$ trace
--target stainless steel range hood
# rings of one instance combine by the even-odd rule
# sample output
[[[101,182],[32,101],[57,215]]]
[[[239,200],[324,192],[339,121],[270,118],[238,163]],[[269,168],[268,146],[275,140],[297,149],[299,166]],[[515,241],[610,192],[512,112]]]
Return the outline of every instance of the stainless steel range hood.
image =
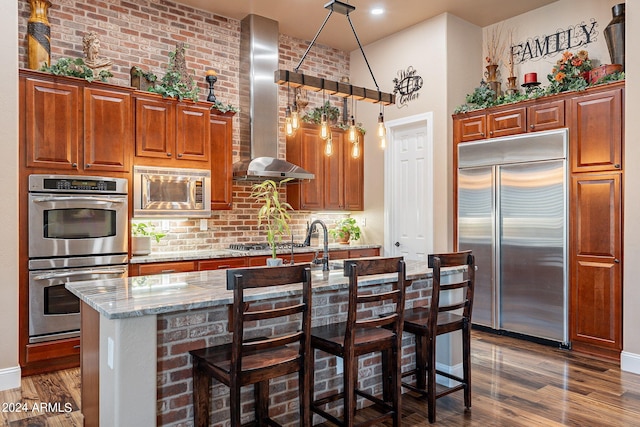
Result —
[[[241,22],[240,71],[240,153],[241,161],[234,165],[234,179],[259,180],[267,178],[281,180],[286,178],[305,179],[313,179],[315,175],[300,167],[278,158],[278,86],[274,81],[274,73],[278,68],[279,22],[257,15],[248,15]]]

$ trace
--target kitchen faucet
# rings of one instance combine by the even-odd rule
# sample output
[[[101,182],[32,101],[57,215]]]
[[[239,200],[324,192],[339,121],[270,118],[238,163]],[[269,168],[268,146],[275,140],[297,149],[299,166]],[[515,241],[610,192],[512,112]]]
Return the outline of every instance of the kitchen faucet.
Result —
[[[329,262],[328,239],[328,230],[326,225],[323,221],[319,220],[314,220],[309,227],[307,235],[304,241],[304,246],[310,246],[311,236],[315,229],[316,225],[320,225],[323,229],[323,236],[324,240],[323,245],[323,249],[324,253],[322,259],[320,260],[316,256],[312,262],[314,264],[323,264],[322,271],[329,271]]]

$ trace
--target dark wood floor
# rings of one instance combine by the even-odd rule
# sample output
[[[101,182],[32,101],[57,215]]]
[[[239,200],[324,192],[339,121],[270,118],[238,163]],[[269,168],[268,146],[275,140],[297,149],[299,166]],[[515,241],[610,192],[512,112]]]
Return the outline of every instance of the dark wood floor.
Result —
[[[580,356],[570,352],[511,338],[473,331],[472,362],[473,399],[471,410],[465,411],[460,392],[439,399],[437,403],[437,426],[620,426],[640,426],[640,375],[621,372],[617,365]],[[82,417],[78,409],[80,402],[80,377],[77,368],[46,375],[23,378],[21,389],[0,392],[0,426],[82,426]],[[408,393],[403,395],[403,427],[429,426],[426,420],[426,403],[415,395]],[[12,403],[27,404],[28,409],[41,402],[59,405],[60,412],[6,412],[4,405]],[[72,412],[64,412],[70,404]]]

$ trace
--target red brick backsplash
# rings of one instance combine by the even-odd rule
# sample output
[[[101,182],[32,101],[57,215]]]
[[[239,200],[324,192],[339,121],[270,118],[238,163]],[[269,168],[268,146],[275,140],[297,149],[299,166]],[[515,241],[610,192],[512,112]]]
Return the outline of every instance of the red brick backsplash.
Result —
[[[218,100],[238,106],[240,93],[244,90],[238,86],[240,65],[240,21],[167,0],[56,0],[50,8],[48,15],[51,26],[51,57],[53,64],[62,57],[83,57],[82,37],[90,31],[96,31],[101,42],[100,56],[113,60],[111,84],[130,86],[130,66],[138,65],[155,73],[160,77],[165,73],[169,52],[175,49],[176,42],[183,42],[187,45],[186,54],[187,69],[192,70],[200,89],[200,99],[205,101],[209,88],[204,79],[206,69],[214,68],[219,78],[215,85],[215,93]],[[226,248],[232,242],[265,242],[265,234],[257,226],[256,209],[249,198],[250,185],[237,183],[234,187],[234,209],[230,211],[216,211],[208,222],[209,231],[200,232],[199,221],[170,221],[171,231],[160,243],[153,246],[154,252]],[[301,67],[300,72],[336,80],[349,75],[349,53],[320,45],[314,45]],[[309,42],[281,34],[279,39],[280,67],[291,70],[297,65]],[[27,23],[30,13],[29,0],[18,0],[19,20],[19,66],[27,68]],[[292,230],[296,241],[302,240],[310,213],[297,212],[292,215]],[[237,114],[234,119],[233,149],[235,162],[239,160],[240,142]],[[287,88],[283,86],[279,91],[281,124],[284,119],[284,112],[287,101]],[[308,110],[322,104],[322,95],[310,92]],[[284,132],[280,132],[278,156],[282,158],[286,157]],[[341,109],[342,101],[339,97],[326,98]],[[322,215],[329,222],[343,215]]]

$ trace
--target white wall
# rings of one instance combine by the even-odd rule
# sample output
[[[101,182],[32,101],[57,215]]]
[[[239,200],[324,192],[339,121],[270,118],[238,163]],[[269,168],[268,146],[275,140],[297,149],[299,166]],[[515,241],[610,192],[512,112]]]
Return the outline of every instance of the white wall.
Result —
[[[386,107],[384,113],[387,121],[433,111],[434,123],[434,175],[437,187],[434,192],[434,251],[444,251],[452,249],[452,218],[450,214],[452,201],[452,182],[451,113],[455,107],[453,100],[463,99],[465,94],[471,91],[481,78],[473,72],[481,66],[481,29],[452,15],[443,14],[365,47],[365,53],[382,91],[393,92],[393,79],[411,65],[423,79],[424,84],[417,98],[401,108],[397,105]],[[365,212],[353,216],[365,216],[368,222],[363,236],[367,243],[384,243],[384,152],[379,149],[375,131],[379,109],[378,105],[361,102],[357,106],[357,120],[362,122],[367,132],[365,136]],[[358,49],[351,54],[351,82],[356,85],[375,88],[361,53]]]
[[[16,1],[1,1],[0,6],[0,56],[2,63],[0,70],[0,126],[1,131],[0,156],[4,161],[0,171],[0,182],[2,182],[2,203],[0,207],[0,242],[0,275],[2,279],[0,283],[0,340],[2,347],[0,354],[0,390],[19,387],[20,383],[20,370],[18,364],[18,248],[18,84],[18,9]]]

